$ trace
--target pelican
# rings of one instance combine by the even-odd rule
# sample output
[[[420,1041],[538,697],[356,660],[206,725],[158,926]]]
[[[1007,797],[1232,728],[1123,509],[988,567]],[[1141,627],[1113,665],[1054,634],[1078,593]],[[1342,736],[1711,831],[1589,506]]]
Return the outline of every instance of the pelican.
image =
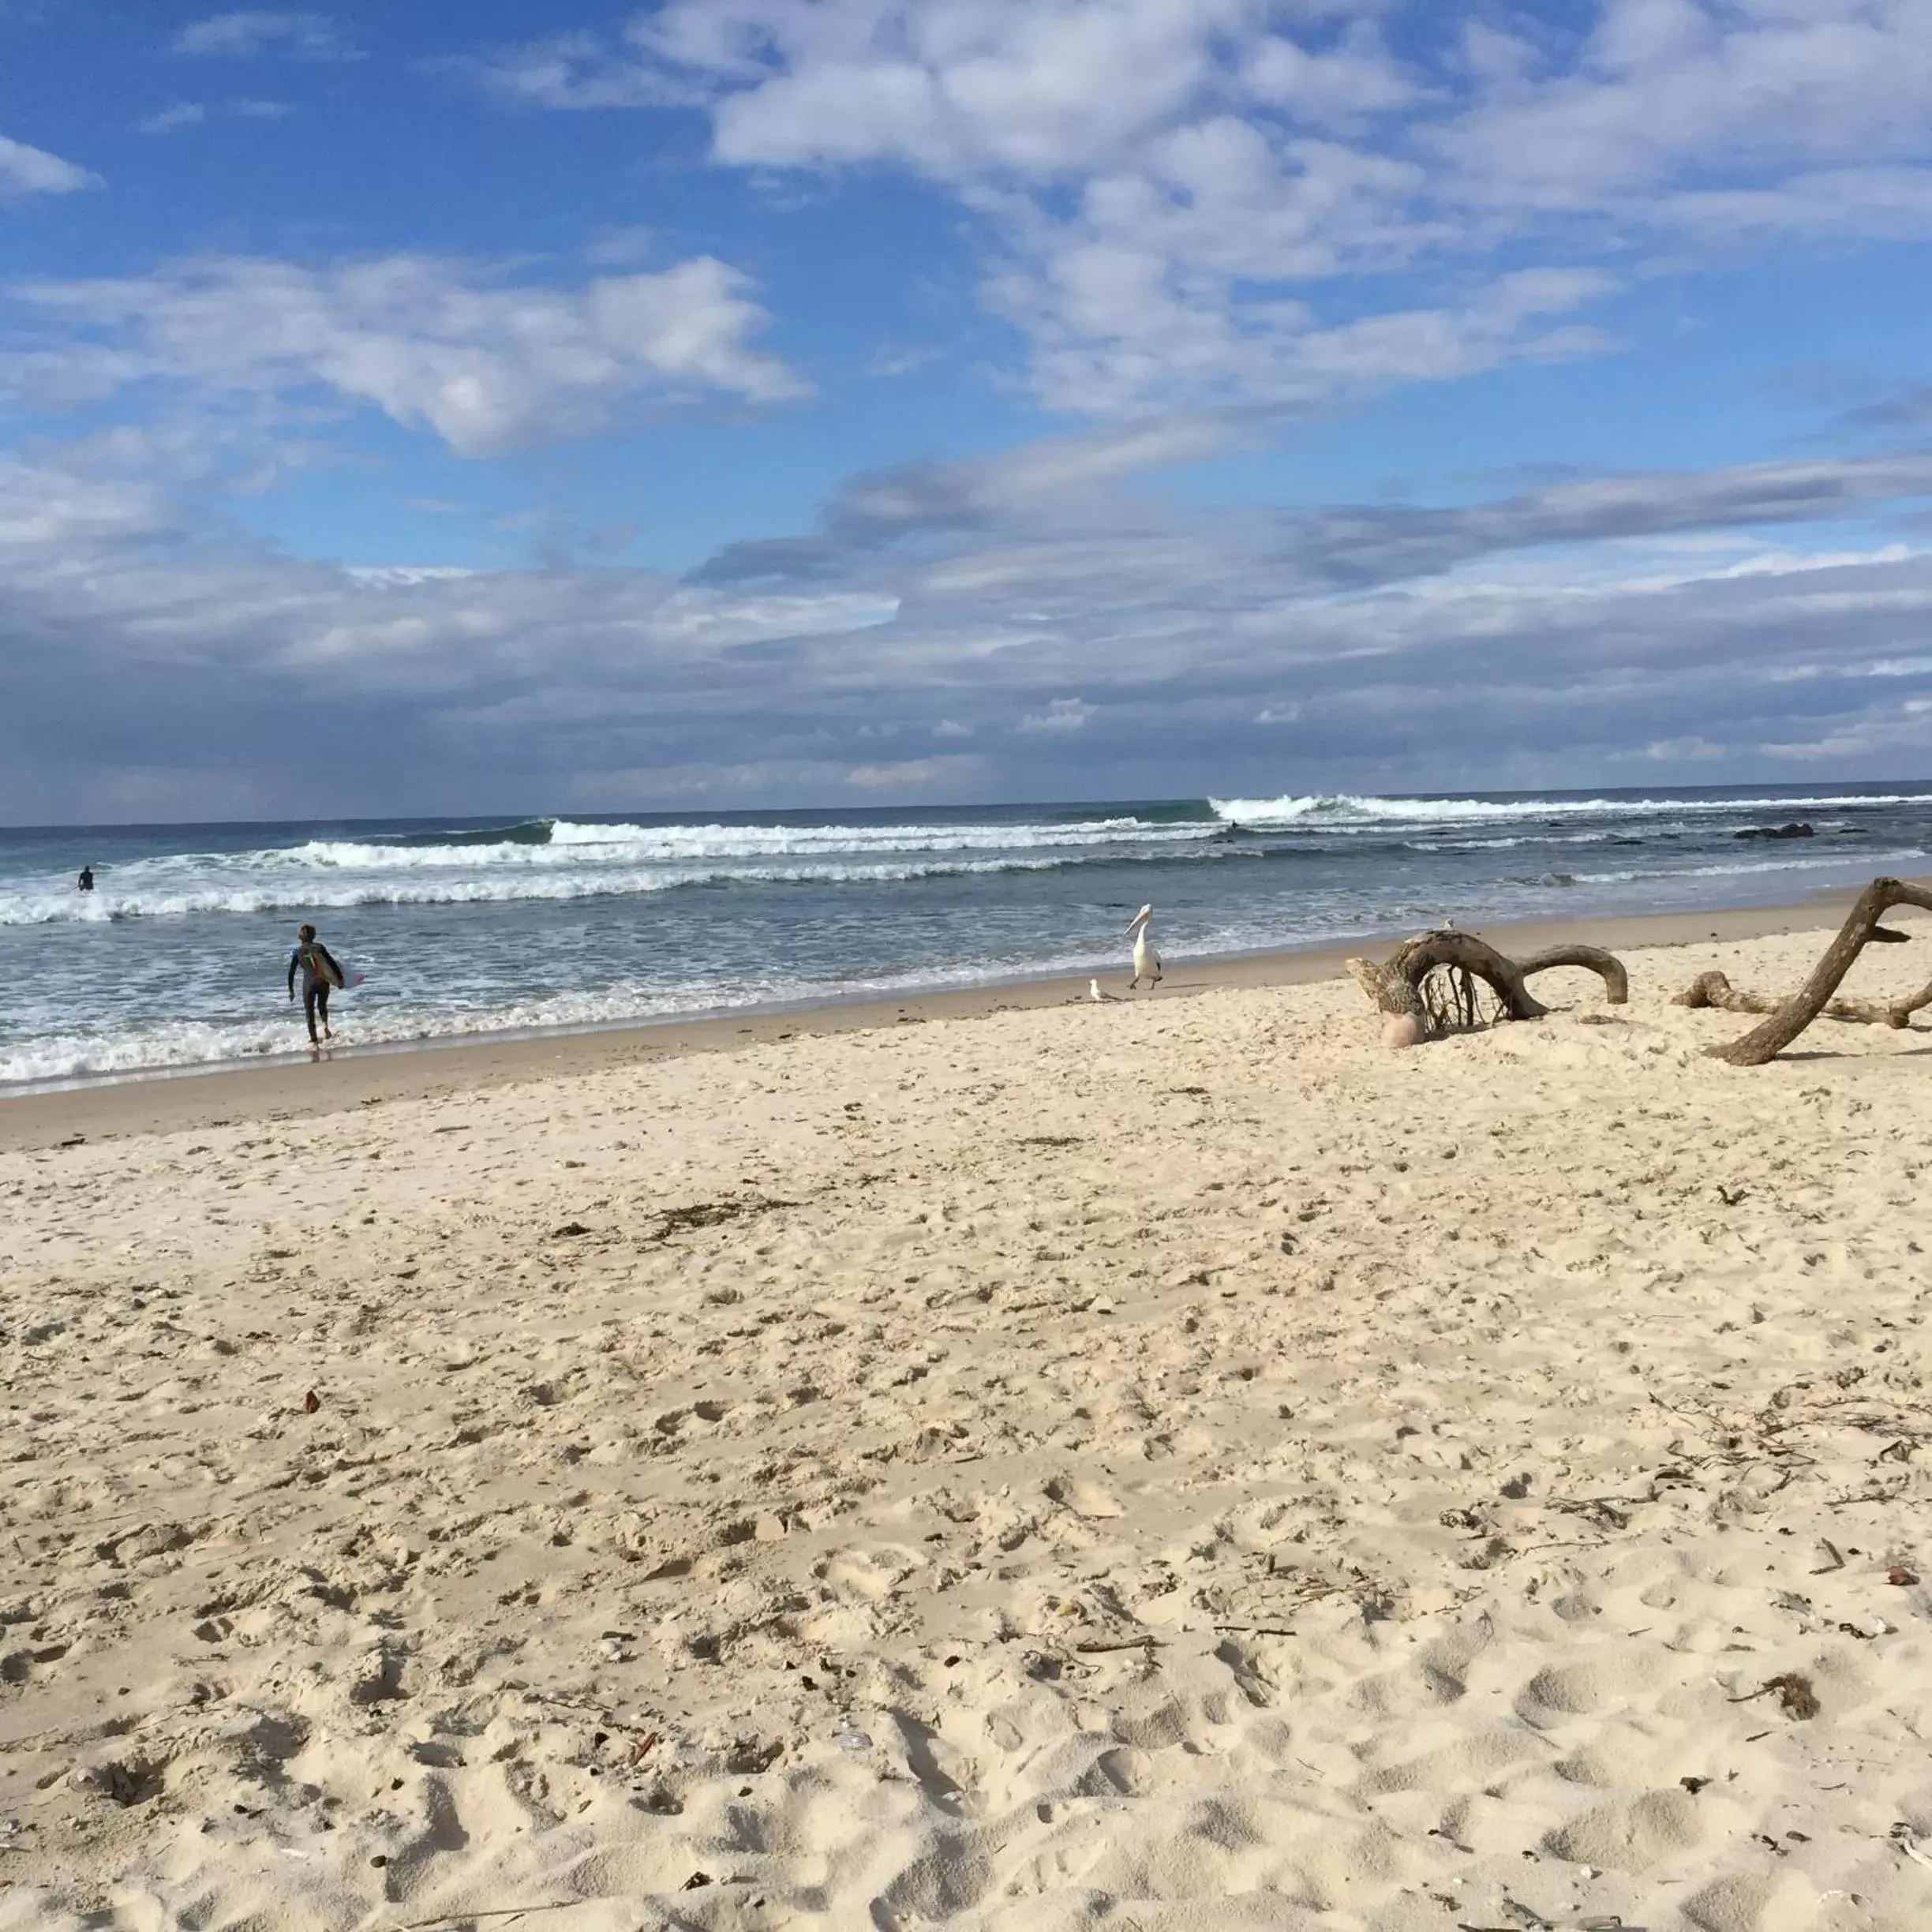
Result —
[[[1136,990],[1144,978],[1151,985],[1158,984],[1163,976],[1162,963],[1149,938],[1149,927],[1153,909],[1151,904],[1144,905],[1126,930],[1135,938],[1133,954],[1134,975],[1128,987],[1129,990]]]

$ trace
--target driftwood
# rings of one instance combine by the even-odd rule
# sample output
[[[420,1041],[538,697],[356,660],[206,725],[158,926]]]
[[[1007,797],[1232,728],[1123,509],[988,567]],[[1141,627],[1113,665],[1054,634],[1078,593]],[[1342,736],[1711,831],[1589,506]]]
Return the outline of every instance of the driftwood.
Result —
[[[1732,988],[1724,973],[1714,970],[1700,975],[1684,992],[1674,997],[1672,1003],[1692,1009],[1718,1009],[1736,1013],[1767,1015],[1780,1012],[1791,998]],[[1898,1030],[1909,1027],[1912,1014],[1932,1004],[1932,983],[1918,992],[1890,1002],[1847,998],[1829,999],[1819,1010],[1819,1017],[1848,1022],[1885,1025]]]
[[[1388,960],[1380,964],[1363,959],[1349,959],[1344,964],[1386,1020],[1385,1035],[1391,1044],[1410,1044],[1444,1029],[1441,1014],[1433,1010],[1424,988],[1431,975],[1446,968],[1464,982],[1456,1002],[1466,1024],[1473,1017],[1475,1005],[1467,983],[1480,979],[1496,994],[1503,1017],[1515,1020],[1541,1018],[1549,1011],[1529,990],[1526,983],[1530,975],[1559,966],[1576,966],[1595,972],[1602,978],[1609,1004],[1627,1003],[1627,975],[1619,960],[1601,949],[1578,945],[1552,947],[1519,961],[1512,960],[1473,934],[1445,929],[1417,936],[1404,943]]]
[[[1720,973],[1706,973],[1676,1000],[1679,1004],[1770,1014],[1762,1024],[1732,1043],[1706,1049],[1709,1055],[1742,1068],[1762,1065],[1775,1058],[1820,1016],[1904,1028],[1914,1013],[1932,1004],[1932,983],[1907,998],[1891,1002],[1834,999],[1838,987],[1867,942],[1897,942],[1906,936],[1883,927],[1879,922],[1890,908],[1904,904],[1932,912],[1932,889],[1881,876],[1863,891],[1840,932],[1801,990],[1780,1002],[1762,995],[1733,991]]]
[[[1620,960],[1606,950],[1584,945],[1573,944],[1550,947],[1517,962],[1517,972],[1525,978],[1548,969],[1567,966],[1579,968],[1597,972],[1604,981],[1605,1002],[1611,1005],[1627,1005],[1629,998],[1627,973]]]

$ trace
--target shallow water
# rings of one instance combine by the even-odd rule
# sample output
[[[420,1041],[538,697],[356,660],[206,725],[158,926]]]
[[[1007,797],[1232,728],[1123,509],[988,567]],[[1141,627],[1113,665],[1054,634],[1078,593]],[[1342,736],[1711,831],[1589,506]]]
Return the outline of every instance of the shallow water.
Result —
[[[668,1017],[754,1005],[969,984],[1052,972],[1127,971],[1121,930],[1141,903],[1154,904],[1155,942],[1170,960],[1327,942],[1454,917],[1460,923],[1787,902],[1885,871],[1922,872],[1932,851],[1932,784],[1843,788],[1249,799],[623,818],[356,822],[0,830],[0,1081],[21,1082],[234,1060],[300,1050],[305,1039],[283,979],[297,923],[307,918],[365,984],[336,998],[339,1034],[361,1042]],[[1795,820],[1812,825],[1812,837],[1773,841],[1735,835]],[[95,867],[95,893],[73,890],[82,864]]]

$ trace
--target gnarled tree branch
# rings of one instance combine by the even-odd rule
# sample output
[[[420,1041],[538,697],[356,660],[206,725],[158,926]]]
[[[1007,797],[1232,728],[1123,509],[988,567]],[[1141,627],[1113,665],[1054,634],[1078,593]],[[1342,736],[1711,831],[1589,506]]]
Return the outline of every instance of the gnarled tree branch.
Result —
[[[1770,1014],[1780,1011],[1788,998],[1732,988],[1724,972],[1714,970],[1700,975],[1684,992],[1674,997],[1672,1003],[1694,1009],[1712,1008],[1744,1013]],[[1849,1022],[1885,1025],[1899,1030],[1908,1027],[1913,1013],[1932,1005],[1932,983],[1918,992],[1891,1002],[1849,998],[1829,999],[1819,1011],[1821,1017]]]
[[[1908,904],[1932,912],[1932,889],[1881,876],[1861,893],[1843,927],[1799,993],[1777,1005],[1764,1023],[1734,1042],[1705,1050],[1712,1056],[1741,1068],[1765,1064],[1788,1046],[1820,1014],[1840,1008],[1835,1017],[1856,1020],[1882,1015],[1885,1024],[1907,1025],[1911,1013],[1932,1002],[1932,986],[1907,1002],[1886,1005],[1855,1001],[1833,1002],[1833,994],[1866,944],[1877,938],[1896,938],[1879,926],[1883,915],[1894,905]],[[1738,1004],[1761,997],[1726,992],[1728,998],[1711,998],[1711,975],[1705,975],[1679,1001],[1685,1005],[1718,1005],[1735,1010],[1760,1011],[1758,1005]],[[1702,999],[1691,998],[1701,987],[1705,990]],[[1903,1017],[1892,1017],[1903,1006]]]
[[[1474,934],[1446,929],[1417,936],[1404,943],[1386,963],[1350,958],[1345,966],[1380,1013],[1413,1024],[1414,1038],[1425,1037],[1429,1030],[1428,1009],[1420,988],[1429,973],[1444,966],[1481,979],[1493,990],[1510,1020],[1541,1018],[1549,1011],[1530,992],[1525,981],[1532,974],[1559,966],[1576,966],[1595,972],[1602,978],[1609,1003],[1623,1004],[1627,1002],[1627,975],[1616,957],[1598,948],[1574,944],[1548,949],[1519,962],[1511,960]]]
[[[1525,978],[1548,969],[1565,966],[1575,967],[1594,972],[1604,980],[1606,1003],[1618,1005],[1628,1004],[1628,975],[1620,960],[1606,950],[1586,945],[1574,944],[1550,947],[1518,962],[1518,970]]]

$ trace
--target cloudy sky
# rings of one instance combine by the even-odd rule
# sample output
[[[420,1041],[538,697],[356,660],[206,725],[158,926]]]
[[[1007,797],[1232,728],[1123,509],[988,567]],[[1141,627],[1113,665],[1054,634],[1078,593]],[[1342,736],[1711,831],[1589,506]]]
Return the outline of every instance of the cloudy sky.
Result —
[[[426,0],[210,13],[164,0],[0,0],[0,818],[7,822],[549,811],[1927,777],[1932,756],[1932,5],[1906,0],[678,0],[640,10],[587,0]]]

